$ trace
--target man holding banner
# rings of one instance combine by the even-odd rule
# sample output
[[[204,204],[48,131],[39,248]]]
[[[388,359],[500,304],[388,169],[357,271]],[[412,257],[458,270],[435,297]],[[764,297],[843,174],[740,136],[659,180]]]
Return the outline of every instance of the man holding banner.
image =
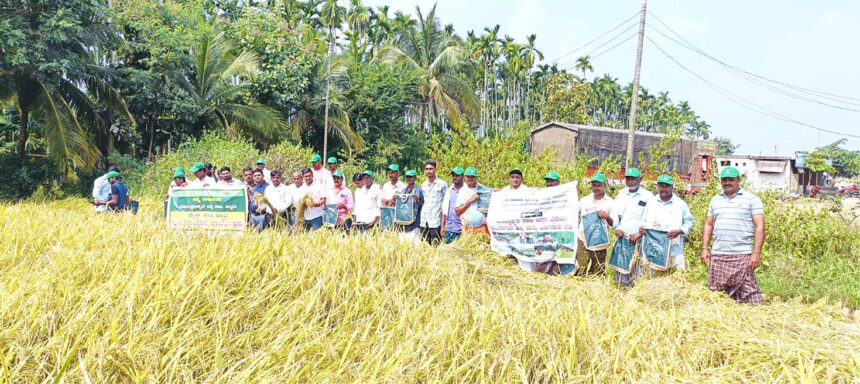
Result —
[[[577,273],[581,275],[592,274],[604,274],[606,259],[606,250],[609,245],[609,228],[614,226],[617,222],[617,218],[614,200],[605,194],[605,187],[607,180],[603,173],[597,171],[590,180],[592,193],[582,198],[579,203],[580,211],[580,227],[581,253],[577,254],[579,268]]]
[[[645,235],[648,229],[658,230],[666,233],[669,249],[666,267],[681,270],[685,270],[685,262],[683,250],[684,246],[684,239],[694,227],[694,219],[687,204],[673,193],[673,177],[664,174],[657,177],[658,196],[651,199],[647,204],[645,211],[644,225],[640,230],[640,234]],[[664,268],[648,268],[649,274],[656,270],[660,270]],[[650,254],[647,250],[642,253]]]
[[[615,281],[622,286],[631,286],[640,273],[640,266],[636,256],[635,248],[640,236],[640,228],[645,225],[645,207],[654,196],[650,191],[641,187],[641,172],[636,168],[630,167],[625,172],[625,183],[627,188],[621,190],[615,200],[618,211],[618,222],[615,233],[618,238],[613,248],[609,266],[615,270]]]

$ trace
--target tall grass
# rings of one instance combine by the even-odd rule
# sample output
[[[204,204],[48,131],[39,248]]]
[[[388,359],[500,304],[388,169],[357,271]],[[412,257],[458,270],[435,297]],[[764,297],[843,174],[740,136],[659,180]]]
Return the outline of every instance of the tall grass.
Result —
[[[139,216],[93,214],[83,199],[41,204],[0,205],[0,382],[16,382],[392,382],[855,382],[860,375],[860,321],[843,308],[820,302],[809,306],[793,300],[761,306],[741,305],[677,276],[643,281],[628,292],[616,288],[606,279],[556,278],[520,272],[516,266],[472,240],[439,248],[399,243],[393,236],[345,237],[326,231],[289,237],[278,231],[218,236],[165,230],[157,202],[146,202]]]

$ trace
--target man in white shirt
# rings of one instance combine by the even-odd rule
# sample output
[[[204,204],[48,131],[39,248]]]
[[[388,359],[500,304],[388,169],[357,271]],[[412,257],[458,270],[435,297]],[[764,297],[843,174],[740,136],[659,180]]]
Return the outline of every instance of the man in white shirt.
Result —
[[[292,203],[292,196],[289,187],[282,182],[282,172],[279,170],[275,170],[271,172],[272,184],[264,190],[264,195],[272,207],[267,207],[267,211],[272,215],[276,223],[280,220],[285,221],[287,220],[287,210]],[[273,207],[278,212],[272,212]]]
[[[108,172],[120,172],[118,166],[110,166],[107,172],[94,180],[94,184],[92,194],[95,212],[102,212],[107,211],[108,207],[106,204],[96,204],[99,203],[107,203],[110,199],[111,185],[105,176]]]
[[[320,155],[314,153],[310,160],[314,183],[321,185],[323,189],[327,191],[331,190],[334,186],[332,175],[330,171],[322,166],[322,159]]]
[[[322,227],[322,222],[324,211],[324,207],[326,203],[328,192],[323,185],[317,184],[314,179],[314,175],[311,169],[307,168],[303,170],[304,185],[299,188],[299,194],[304,197],[308,195],[312,198],[311,206],[305,208],[304,213],[304,227],[308,230],[316,230]]]
[[[297,171],[292,173],[291,176],[293,183],[287,186],[289,196],[290,200],[290,204],[287,210],[287,220],[290,225],[295,225],[297,221],[296,212],[299,203],[302,197],[300,194],[300,188],[304,185],[302,173]]]
[[[605,187],[607,180],[602,172],[596,172],[591,179],[591,187],[592,193],[584,197],[580,201],[580,217],[592,212],[596,212],[599,217],[604,220],[608,228],[612,228],[617,222],[617,217],[614,200],[605,194]],[[580,237],[580,244],[582,244],[577,255],[577,260],[579,267],[577,271],[577,275],[594,274],[601,274],[604,272],[606,259],[606,250],[591,251],[585,248],[584,244]],[[582,228],[581,218],[579,227]]]
[[[424,164],[424,170],[426,178],[421,187],[425,200],[421,210],[421,216],[420,229],[423,239],[433,246],[441,242],[443,233],[441,233],[443,205],[442,203],[446,194],[449,185],[443,180],[438,178],[436,174],[436,161],[430,160]]]
[[[231,169],[227,166],[223,166],[223,167],[219,169],[218,176],[219,177],[218,186],[242,186],[246,184],[242,181],[232,177]]]
[[[264,180],[269,184],[271,184],[271,172],[270,170],[266,168],[266,163],[264,159],[261,158],[256,161],[256,167],[263,172]]]
[[[640,233],[644,234],[646,228],[667,231],[670,242],[670,254],[671,258],[670,267],[679,270],[685,270],[684,247],[684,237],[688,236],[694,226],[694,219],[687,204],[673,193],[673,177],[664,174],[657,177],[658,196],[650,198],[645,208],[643,224],[640,229]]]
[[[406,187],[406,184],[399,180],[400,172],[400,167],[396,164],[390,164],[388,167],[388,177],[389,181],[384,183],[382,187],[382,206],[389,207],[395,207],[395,195],[399,193]]]
[[[366,231],[374,227],[378,222],[380,215],[380,207],[382,192],[378,185],[373,182],[374,173],[367,169],[363,174],[362,187],[357,189],[354,194],[355,200],[355,208],[354,213],[355,221],[354,225],[357,230],[362,231]]]
[[[616,227],[615,235],[620,238],[626,238],[631,244],[636,244],[640,237],[639,229],[644,225],[645,211],[645,207],[654,196],[650,191],[641,187],[641,172],[636,168],[630,167],[625,172],[625,183],[627,187],[619,192],[615,200],[615,205],[617,209],[618,219],[618,223]],[[617,283],[623,286],[631,286],[640,274],[640,265],[637,261],[627,275],[618,271],[615,272],[615,279]],[[615,247],[621,247],[623,243],[617,243]]]
[[[504,191],[508,191],[512,190],[520,192],[527,192],[530,188],[523,183],[523,174],[521,170],[517,168],[515,168],[509,172],[509,185],[501,189]]]
[[[215,181],[213,178],[206,176],[203,162],[197,162],[189,169],[195,176],[189,182],[189,187],[207,187],[215,185]]]

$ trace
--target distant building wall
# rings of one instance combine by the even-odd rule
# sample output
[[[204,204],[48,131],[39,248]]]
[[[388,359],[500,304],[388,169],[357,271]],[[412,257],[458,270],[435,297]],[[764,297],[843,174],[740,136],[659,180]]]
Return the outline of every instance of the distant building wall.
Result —
[[[716,160],[719,173],[724,168],[731,166],[737,168],[744,177],[746,184],[750,189],[758,191],[767,189],[788,192],[792,191],[792,179],[793,177],[790,157],[785,156],[718,156]]]

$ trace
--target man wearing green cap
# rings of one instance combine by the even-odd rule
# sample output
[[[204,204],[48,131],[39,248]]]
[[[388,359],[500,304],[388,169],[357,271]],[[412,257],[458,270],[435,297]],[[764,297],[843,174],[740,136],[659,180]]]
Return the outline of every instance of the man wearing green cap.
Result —
[[[462,222],[460,217],[466,210],[471,203],[477,200],[477,196],[473,190],[469,188],[464,188],[463,177],[464,179],[464,170],[460,167],[455,167],[451,172],[452,180],[452,184],[445,195],[442,205],[443,211],[441,232],[444,233],[444,242],[448,244],[460,238],[462,233]]]
[[[490,236],[486,222],[486,217],[487,211],[486,207],[479,206],[479,202],[482,193],[491,192],[485,187],[477,182],[478,178],[478,174],[476,168],[468,166],[464,172],[466,189],[472,192],[462,206],[463,212],[460,213],[463,230],[463,234],[469,234],[482,233]]]
[[[407,170],[405,173],[406,185],[395,198],[401,198],[404,196],[411,196],[414,202],[413,209],[413,217],[414,219],[412,223],[403,225],[402,231],[399,235],[401,241],[412,242],[417,244],[421,242],[421,233],[419,229],[421,221],[421,212],[424,202],[424,195],[420,186],[416,185],[417,173],[415,170]]]
[[[328,169],[332,174],[332,176],[337,169],[338,167],[338,160],[336,157],[332,156],[327,159],[327,163]]]
[[[527,192],[531,189],[527,185],[523,184],[523,173],[519,168],[515,168],[509,172],[509,185],[501,189],[503,191],[510,191]]]
[[[271,180],[271,171],[267,168],[266,167],[266,161],[262,158],[261,158],[256,161],[256,169],[258,169],[262,171],[263,172],[264,180],[267,183],[271,185],[272,181]]]
[[[710,290],[727,292],[731,298],[742,303],[760,304],[763,300],[755,276],[755,270],[761,263],[761,251],[765,235],[764,209],[761,200],[753,194],[740,188],[741,176],[735,167],[725,167],[719,175],[723,191],[711,199],[703,231],[701,255],[702,262],[709,265],[708,286]],[[708,249],[712,235],[714,240],[712,248]]]
[[[313,154],[310,160],[311,166],[311,170],[313,175],[314,183],[322,187],[326,191],[331,190],[334,186],[332,175],[330,171],[322,166],[322,157],[317,154]]]
[[[672,176],[664,174],[657,177],[658,195],[649,200],[645,209],[644,223],[639,231],[643,236],[646,229],[656,229],[668,232],[668,236],[670,240],[670,254],[671,258],[670,267],[679,270],[685,270],[684,245],[684,239],[694,227],[694,219],[686,203],[673,193],[674,183]]]
[[[553,171],[549,171],[544,177],[545,183],[545,187],[554,187],[560,185],[560,176],[557,172]]]
[[[395,195],[401,192],[406,185],[399,179],[400,175],[400,167],[396,164],[389,164],[387,171],[389,180],[382,185],[382,206],[390,207],[394,207],[395,203]]]
[[[173,189],[184,187],[188,185],[186,178],[185,171],[183,167],[177,167],[173,175],[173,179],[170,184],[168,190],[168,196]]]
[[[634,248],[640,237],[640,228],[644,226],[645,208],[654,196],[649,190],[641,187],[642,173],[636,168],[632,167],[625,170],[625,181],[626,187],[619,192],[615,199],[618,217],[615,233],[617,237],[627,239],[629,243],[620,242],[615,245],[616,249],[624,244]],[[640,274],[640,266],[637,261],[627,275],[616,270],[615,277],[616,282],[623,286],[631,286]]]
[[[351,219],[348,217],[354,207],[353,195],[350,189],[344,185],[344,174],[339,170],[335,170],[332,175],[333,177],[334,186],[327,201],[328,204],[336,204],[338,212],[336,227],[346,230],[351,229]]]
[[[212,178],[206,175],[204,165],[202,162],[197,162],[189,169],[195,176],[189,183],[189,187],[207,187],[215,185],[215,180]]]
[[[104,202],[93,201],[95,206],[106,206],[108,212],[121,212],[129,201],[129,190],[120,179],[120,173],[115,171],[110,171],[104,176],[110,185],[111,192],[108,200]]]
[[[107,172],[94,180],[94,184],[92,194],[92,196],[96,212],[103,212],[107,210],[107,205],[103,204],[95,204],[95,202],[99,202],[104,203],[108,201],[110,197],[111,186],[106,177],[107,173],[113,171],[120,172],[119,167],[113,165],[109,167]]]
[[[378,222],[380,217],[381,191],[379,185],[373,182],[374,174],[371,170],[365,170],[362,177],[362,187],[355,189],[355,221],[354,226],[358,231],[365,232],[373,228]]]
[[[580,215],[581,217],[589,213],[594,212],[604,221],[604,225],[608,226],[607,230],[617,224],[617,217],[615,203],[613,199],[605,194],[605,188],[607,179],[602,172],[597,172],[590,179],[592,193],[584,197],[580,201]],[[581,246],[577,255],[579,268],[576,274],[602,274],[605,268],[606,254],[606,249],[593,251],[586,249],[582,237],[580,239]],[[579,227],[583,227],[581,219]]]
[[[421,231],[424,238],[429,244],[434,245],[441,242],[443,233],[442,231],[443,201],[448,189],[447,182],[436,176],[437,167],[435,160],[427,160],[424,165],[425,180],[421,186],[425,201],[421,211]]]

